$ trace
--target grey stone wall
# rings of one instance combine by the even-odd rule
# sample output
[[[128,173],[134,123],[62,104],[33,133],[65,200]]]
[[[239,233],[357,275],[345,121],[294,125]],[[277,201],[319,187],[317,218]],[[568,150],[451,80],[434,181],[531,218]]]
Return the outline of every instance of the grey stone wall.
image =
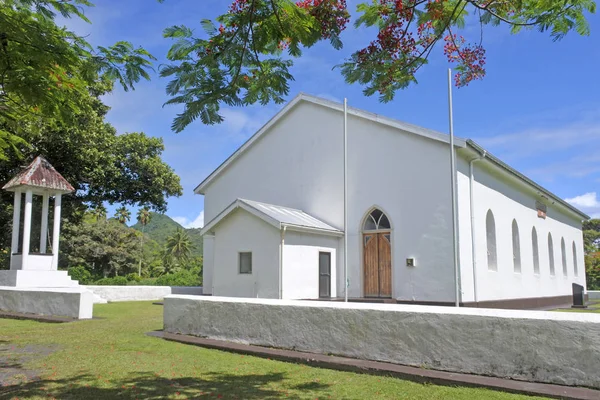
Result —
[[[600,388],[600,315],[552,312],[479,309],[425,306],[229,298],[181,296],[165,296],[164,325],[166,332],[185,334],[256,345],[343,356],[456,372],[511,378],[520,380]]]

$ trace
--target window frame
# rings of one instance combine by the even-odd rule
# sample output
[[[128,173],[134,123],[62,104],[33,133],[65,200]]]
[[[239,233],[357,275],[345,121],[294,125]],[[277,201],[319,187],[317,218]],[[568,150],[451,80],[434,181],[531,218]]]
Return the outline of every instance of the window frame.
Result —
[[[238,251],[238,274],[243,275],[252,275],[253,271],[253,258],[252,251]],[[250,268],[249,272],[243,272],[242,269],[242,256],[244,255],[248,255],[249,253],[250,259]]]

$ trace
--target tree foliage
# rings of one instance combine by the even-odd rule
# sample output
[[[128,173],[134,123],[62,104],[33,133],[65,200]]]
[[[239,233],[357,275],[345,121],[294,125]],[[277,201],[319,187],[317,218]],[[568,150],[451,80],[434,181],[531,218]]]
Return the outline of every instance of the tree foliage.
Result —
[[[120,206],[122,207],[117,208],[114,218],[120,223],[124,225],[129,221],[131,217],[131,212],[124,206]]]
[[[600,290],[600,219],[594,219],[584,222],[583,227],[584,243],[585,259],[586,275],[588,290]]]
[[[88,93],[88,87],[98,80],[109,82],[117,82],[126,90],[133,89],[135,83],[142,79],[148,79],[154,57],[143,48],[136,48],[130,42],[120,41],[110,46],[93,47],[82,37],[57,24],[55,19],[58,14],[64,18],[77,18],[90,23],[84,13],[85,8],[93,5],[89,0],[5,0],[0,3],[0,159],[7,159],[8,154],[19,154],[19,148],[27,143],[22,134],[21,120],[23,116],[53,119],[68,123],[87,110],[87,103],[79,100]]]
[[[172,78],[167,87],[167,94],[171,97],[166,104],[184,104],[184,110],[174,120],[172,128],[177,133],[198,118],[205,124],[221,123],[224,118],[219,113],[221,105],[242,106],[258,103],[282,103],[289,90],[289,82],[294,79],[290,72],[294,58],[300,57],[303,50],[325,40],[336,50],[342,47],[341,35],[351,18],[345,0],[234,0],[226,12],[213,21],[203,20],[204,38],[197,37],[191,28],[182,25],[166,28],[163,36],[175,40],[167,55],[172,64],[162,67],[161,76]],[[467,38],[461,35],[469,33],[465,28],[466,22],[475,22],[482,30],[489,25],[508,25],[513,33],[532,28],[549,33],[553,40],[559,40],[573,30],[582,35],[590,34],[585,14],[595,12],[595,0],[372,0],[358,5],[355,25],[369,27],[374,37],[367,47],[355,51],[339,67],[346,82],[363,84],[365,95],[378,95],[381,101],[391,101],[397,91],[417,82],[416,74],[424,66],[436,45],[443,42],[443,51],[449,62],[456,64],[455,85],[464,86],[485,76],[485,49],[482,42],[483,34],[478,32]]]
[[[66,259],[61,259],[61,266],[73,266],[84,265],[88,267],[92,275],[101,277],[125,275],[137,271],[137,262],[139,258],[140,248],[139,233],[113,220],[89,223],[75,224],[65,224],[61,250]]]

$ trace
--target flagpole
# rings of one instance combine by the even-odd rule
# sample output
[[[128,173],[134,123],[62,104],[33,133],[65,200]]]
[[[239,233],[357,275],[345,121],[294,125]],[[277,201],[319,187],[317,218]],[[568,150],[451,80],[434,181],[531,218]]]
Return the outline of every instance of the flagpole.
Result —
[[[457,211],[456,198],[456,167],[454,142],[453,119],[452,81],[452,70],[448,68],[448,91],[449,113],[449,124],[450,146],[451,178],[452,215],[453,243],[453,255],[455,286],[455,306],[460,308],[460,279],[458,253]]]
[[[347,200],[348,200],[347,189],[347,98],[344,98],[344,150],[343,148],[344,156],[344,202],[344,286],[345,284],[344,294],[345,298],[344,301],[348,303],[348,289],[349,285],[348,276],[348,257],[347,259],[348,251],[348,228],[347,230],[348,223]]]

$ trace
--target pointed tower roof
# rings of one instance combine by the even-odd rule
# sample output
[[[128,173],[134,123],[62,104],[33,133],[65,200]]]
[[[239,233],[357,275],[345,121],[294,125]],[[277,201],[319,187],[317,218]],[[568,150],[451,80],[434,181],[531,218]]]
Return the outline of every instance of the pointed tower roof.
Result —
[[[64,193],[74,192],[75,190],[64,178],[61,174],[57,172],[51,164],[47,160],[38,155],[30,165],[19,173],[6,184],[3,188],[4,190],[15,191],[23,186],[39,192]]]

